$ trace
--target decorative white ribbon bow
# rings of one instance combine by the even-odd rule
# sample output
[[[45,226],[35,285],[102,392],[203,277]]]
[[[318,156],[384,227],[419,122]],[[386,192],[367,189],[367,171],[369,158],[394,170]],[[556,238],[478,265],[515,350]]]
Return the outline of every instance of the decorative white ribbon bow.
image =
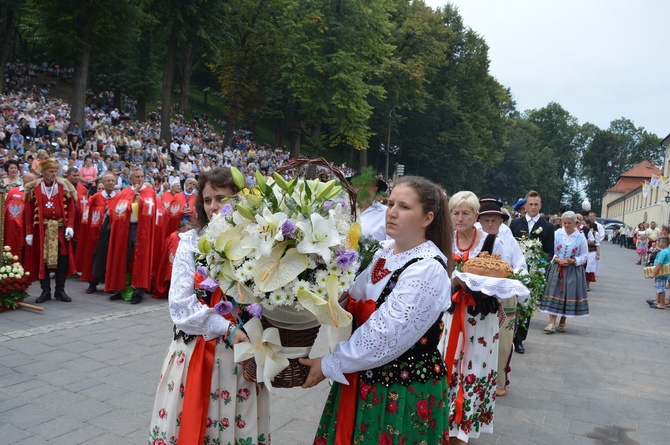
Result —
[[[234,345],[234,360],[238,363],[249,359],[254,358],[256,363],[256,377],[258,383],[265,383],[270,390],[272,388],[271,381],[283,370],[289,366],[289,358],[293,359],[308,356],[311,350],[309,347],[296,347],[282,348],[280,337],[278,329],[273,327],[263,330],[260,320],[254,317],[243,325],[250,342],[238,343]]]

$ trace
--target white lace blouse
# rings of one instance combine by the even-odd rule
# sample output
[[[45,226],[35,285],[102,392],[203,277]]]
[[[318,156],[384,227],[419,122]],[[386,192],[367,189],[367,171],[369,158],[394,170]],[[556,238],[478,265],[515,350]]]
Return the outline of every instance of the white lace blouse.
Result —
[[[178,329],[190,335],[202,335],[206,341],[225,334],[229,325],[229,321],[199,301],[195,293],[194,283],[196,267],[195,256],[197,249],[197,244],[200,234],[195,230],[191,230],[180,235],[180,240],[174,260],[169,295],[169,309],[172,320]]]
[[[371,315],[369,319],[354,332],[348,341],[338,343],[332,353],[323,357],[321,364],[323,374],[341,383],[348,384],[344,374],[379,367],[398,357],[416,343],[435,321],[449,308],[451,301],[451,283],[447,272],[440,263],[432,258],[439,256],[446,262],[446,258],[432,242],[428,241],[408,251],[393,255],[394,240],[382,241],[382,246],[367,269],[359,275],[350,291],[351,297],[355,300],[377,300],[390,278],[391,273],[376,283],[371,282],[371,272],[377,259],[383,256],[386,260],[385,268],[392,272],[400,268],[413,258],[423,258],[402,272],[395,287],[387,297],[384,303]]]

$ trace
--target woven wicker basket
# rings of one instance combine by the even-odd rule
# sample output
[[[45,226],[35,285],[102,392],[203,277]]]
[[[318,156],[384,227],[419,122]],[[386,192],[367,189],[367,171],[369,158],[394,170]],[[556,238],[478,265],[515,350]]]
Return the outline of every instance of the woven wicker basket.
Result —
[[[661,266],[658,276],[661,276],[670,275],[670,264],[666,264]],[[643,269],[644,271],[645,278],[651,278],[651,275],[655,267],[656,266],[651,266],[653,267],[646,267]]]
[[[277,169],[276,172],[280,174],[290,170],[298,170],[311,164],[325,168],[331,171],[335,177],[339,180],[349,197],[352,219],[356,221],[356,192],[349,183],[341,170],[323,158],[310,159],[306,158],[301,158]],[[289,365],[272,380],[273,387],[280,388],[290,388],[300,386],[305,382],[309,372],[309,368],[300,364],[297,359],[289,359]],[[277,327],[283,347],[312,347],[319,332],[320,325],[315,327],[303,330],[291,330]],[[244,378],[249,381],[256,382],[256,363],[254,358],[242,362]],[[261,320],[264,329],[274,327],[265,317]]]
[[[277,375],[272,381],[272,386],[276,388],[290,388],[300,386],[305,382],[309,372],[309,368],[299,363],[298,359],[289,359],[289,366]],[[309,347],[313,346],[321,326],[317,326],[303,330],[290,330],[283,328],[278,328],[282,345],[284,347]],[[257,382],[255,359],[251,358],[242,362],[243,370],[243,375],[246,380],[253,382]],[[261,321],[264,329],[275,327],[265,317]]]

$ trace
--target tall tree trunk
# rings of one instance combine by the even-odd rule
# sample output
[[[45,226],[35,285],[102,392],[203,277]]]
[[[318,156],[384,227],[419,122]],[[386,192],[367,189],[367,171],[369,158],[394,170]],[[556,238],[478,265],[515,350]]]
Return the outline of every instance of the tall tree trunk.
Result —
[[[15,13],[13,8],[7,8],[4,20],[4,31],[2,35],[2,51],[0,55],[0,93],[4,92],[6,67],[14,42],[14,17]]]
[[[301,153],[301,134],[299,131],[295,131],[292,137],[290,156],[294,158],[296,158],[300,157]]]
[[[275,128],[275,135],[273,147],[275,150],[279,148],[282,144],[283,140],[283,136],[282,129],[281,125],[278,123]]]
[[[367,167],[368,163],[368,150],[366,149],[362,149],[360,150],[359,151],[359,170],[361,170],[366,167]]]
[[[234,129],[235,131],[236,122],[230,120],[226,122],[226,127],[224,135],[224,147],[230,144],[232,140]]]
[[[172,141],[170,125],[171,99],[175,64],[175,58],[177,46],[178,34],[176,21],[173,20],[172,26],[168,43],[162,82],[161,105],[161,139],[167,141]]]
[[[71,117],[70,123],[71,127],[76,121],[83,132],[85,132],[85,117],[86,95],[90,62],[91,58],[91,50],[90,41],[96,19],[96,12],[92,11],[87,17],[81,27],[81,39],[83,43],[81,47],[81,52],[74,65]]]
[[[188,43],[184,53],[183,64],[180,71],[181,72],[180,81],[181,85],[180,104],[180,110],[183,112],[187,110],[189,106],[190,81],[193,73],[199,64],[199,59],[194,61],[193,54],[193,43]]]
[[[136,119],[141,122],[147,121],[146,120],[147,102],[146,97],[142,96],[138,96],[137,99],[137,112]],[[168,141],[166,142],[170,142],[172,141]]]

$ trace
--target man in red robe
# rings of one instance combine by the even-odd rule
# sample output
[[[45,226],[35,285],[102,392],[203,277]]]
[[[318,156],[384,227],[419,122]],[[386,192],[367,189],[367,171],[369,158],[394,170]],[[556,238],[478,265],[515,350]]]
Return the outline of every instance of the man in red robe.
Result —
[[[10,189],[6,196],[4,212],[5,214],[5,231],[4,235],[5,245],[10,246],[12,254],[19,257],[19,263],[24,264],[25,233],[24,226],[24,185]],[[26,172],[22,177],[24,184],[28,183],[36,179],[36,176],[30,172]]]
[[[75,188],[65,178],[57,178],[57,173],[60,166],[56,160],[50,158],[41,162],[40,167],[42,177],[25,185],[25,203],[24,216],[27,245],[33,247],[28,251],[27,268],[33,280],[40,279],[42,294],[36,299],[36,303],[41,303],[51,299],[49,271],[55,269],[56,287],[54,298],[64,302],[70,302],[71,298],[64,291],[66,278],[75,272],[72,242],[74,231],[75,210],[77,197]]]
[[[144,172],[140,167],[132,171],[130,179],[132,186],[123,190],[115,201],[113,208],[109,209],[111,226],[110,239],[107,259],[105,285],[105,292],[116,291],[109,300],[121,300],[120,291],[126,288],[126,275],[131,274],[131,285],[134,289],[130,304],[137,304],[141,302],[146,290],[151,288],[153,257],[153,249],[156,207],[156,196],[152,185],[144,183]]]
[[[161,260],[161,254],[164,242],[167,236],[165,232],[166,224],[165,211],[162,200],[161,198],[157,198],[157,208],[156,212],[154,233],[153,254],[153,266],[152,268],[153,284],[155,288],[155,279],[159,263]]]
[[[152,295],[155,298],[167,298],[170,286],[173,264],[180,238],[179,237],[179,231],[176,231],[169,235],[163,246],[157,271],[154,277],[154,289]]]
[[[84,235],[80,240],[81,264],[81,280],[89,282],[89,287],[84,291],[88,294],[96,292],[99,279],[93,275],[93,259],[102,228],[102,224],[109,205],[113,200],[116,195],[115,188],[117,177],[112,173],[107,173],[102,177],[102,182],[104,189],[92,196],[84,213],[82,221],[82,226]]]
[[[75,166],[67,169],[65,177],[75,188],[77,192],[77,202],[75,216],[74,231],[75,235],[73,239],[73,249],[75,253],[75,265],[77,271],[82,271],[82,262],[81,253],[77,251],[80,244],[80,240],[84,238],[85,234],[82,229],[82,218],[86,211],[89,199],[88,190],[80,181],[80,172]]]
[[[184,186],[185,190],[174,195],[173,199],[167,208],[166,219],[166,235],[168,236],[175,231],[179,230],[182,225],[190,222],[192,217],[195,218],[195,204],[197,181],[193,178],[187,178]]]
[[[170,189],[162,194],[161,199],[163,203],[164,209],[167,209],[171,203],[175,195],[181,192],[181,184],[177,178],[170,183]]]

